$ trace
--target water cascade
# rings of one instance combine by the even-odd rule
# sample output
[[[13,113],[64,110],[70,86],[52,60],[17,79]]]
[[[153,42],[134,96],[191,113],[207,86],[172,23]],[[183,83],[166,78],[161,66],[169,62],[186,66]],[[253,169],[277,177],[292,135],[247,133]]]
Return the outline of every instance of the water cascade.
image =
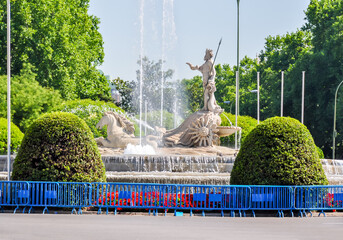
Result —
[[[107,181],[112,182],[133,182],[140,183],[147,182],[155,183],[210,184],[214,185],[229,184],[230,175],[235,159],[233,156],[180,156],[174,155],[169,156],[161,155],[118,155],[114,156],[101,156],[106,168]],[[330,185],[343,185],[343,160],[338,160],[322,159],[321,161]],[[7,180],[7,155],[0,155],[0,180]],[[14,156],[12,156],[12,165],[14,160]]]
[[[139,122],[140,122],[139,126],[140,130],[140,145],[142,145],[142,113],[143,91],[143,54],[145,53],[143,53],[144,27],[144,0],[141,0],[140,11],[140,75],[139,80],[140,80],[139,99],[139,106],[140,112],[139,116],[140,116]]]
[[[171,59],[170,54],[167,53],[172,53],[173,47],[176,42],[177,37],[176,34],[175,28],[174,11],[174,0],[163,0],[162,19],[162,39],[161,72],[161,100],[160,127],[164,127],[163,121],[164,99],[164,74],[165,64],[168,55],[168,60],[170,61]],[[174,114],[176,114],[175,111]]]

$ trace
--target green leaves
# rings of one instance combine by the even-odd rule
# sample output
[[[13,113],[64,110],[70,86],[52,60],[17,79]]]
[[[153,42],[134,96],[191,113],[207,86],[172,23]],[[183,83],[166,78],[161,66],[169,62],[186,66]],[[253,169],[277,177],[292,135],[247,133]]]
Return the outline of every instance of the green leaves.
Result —
[[[58,104],[62,101],[59,92],[51,89],[42,87],[35,79],[36,75],[32,73],[30,66],[26,66],[21,72],[21,74],[17,76],[11,77],[11,112],[13,121],[23,132],[27,129],[33,120],[37,119],[41,114],[46,112],[57,104]],[[6,103],[7,95],[7,80],[6,76],[0,76],[0,117],[7,117],[7,107]]]
[[[172,82],[167,80],[172,79],[174,72],[172,69],[167,69],[169,70],[162,69],[163,65],[162,60],[156,61],[151,60],[147,57],[142,57],[142,65],[143,71],[141,74],[140,69],[136,71],[137,75],[136,86],[134,96],[135,101],[133,101],[134,107],[135,110],[139,111],[139,100],[135,99],[139,99],[140,89],[140,79],[142,74],[143,85],[142,86],[142,97],[143,103],[147,102],[149,111],[160,110],[161,108],[161,86],[162,88],[161,80],[163,75],[164,102],[164,107],[162,108],[169,112],[173,112],[175,96],[177,94],[174,86]],[[141,63],[141,59],[137,62],[139,66]]]
[[[11,1],[12,10],[11,14],[12,24],[12,75],[18,75],[25,64],[29,63],[33,66],[33,70],[37,75],[36,80],[43,86],[58,89],[64,99],[87,98],[105,100],[109,99],[109,90],[107,79],[95,68],[103,62],[104,57],[102,36],[98,31],[99,19],[93,16],[88,15],[88,4],[89,0],[44,0],[40,1],[26,0]],[[0,75],[6,74],[6,16],[5,11],[0,11]],[[6,1],[1,1],[0,5],[0,9],[5,9]]]

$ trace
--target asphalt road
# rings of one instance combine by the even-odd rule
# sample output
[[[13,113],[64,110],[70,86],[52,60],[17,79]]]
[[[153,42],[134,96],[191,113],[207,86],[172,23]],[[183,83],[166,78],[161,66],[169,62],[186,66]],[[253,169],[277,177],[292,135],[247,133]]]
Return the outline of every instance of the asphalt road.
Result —
[[[41,214],[15,214],[0,214],[0,240],[15,239],[92,239],[98,240],[113,239],[185,239],[237,239],[241,240],[250,239],[261,239],[265,240],[272,239],[343,239],[343,217],[285,218],[268,217],[244,218],[198,217],[149,216],[137,215],[133,216],[125,215],[78,215],[56,214],[43,215]]]

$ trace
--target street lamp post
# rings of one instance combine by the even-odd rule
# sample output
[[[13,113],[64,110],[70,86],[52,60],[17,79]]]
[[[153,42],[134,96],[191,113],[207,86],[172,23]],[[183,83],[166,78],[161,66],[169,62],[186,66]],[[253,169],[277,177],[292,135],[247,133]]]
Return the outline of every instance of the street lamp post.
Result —
[[[8,153],[7,160],[8,180],[9,182],[10,180],[10,172],[11,152],[11,147],[10,149],[11,141],[11,98],[10,100],[11,94],[11,84],[10,86],[11,80],[11,52],[10,50],[11,46],[10,41],[11,43],[10,33],[11,35],[10,26],[10,0],[7,0],[7,132],[7,155]]]
[[[302,100],[301,115],[301,123],[304,124],[304,107],[305,91],[305,71],[302,71]]]
[[[335,93],[334,110],[334,115],[333,132],[333,149],[332,147],[333,151],[332,152],[333,156],[332,157],[334,161],[335,158],[335,138],[337,134],[336,127],[336,107],[337,97],[338,91],[340,87],[343,83],[343,80],[338,86]]]
[[[284,90],[284,71],[282,71],[281,74],[281,111],[280,116],[283,117],[283,106]]]
[[[260,72],[257,72],[257,121],[259,125],[260,119]]]
[[[238,124],[239,106],[239,64],[240,66],[239,61],[239,6],[240,0],[237,0],[237,63],[236,82],[236,102],[235,125],[237,128]],[[237,143],[238,141],[237,136],[237,132],[235,132],[235,147],[236,151],[238,149],[238,145]]]
[[[239,71],[236,71],[236,95],[235,112],[235,126],[238,127],[238,123],[239,109],[239,95],[238,97],[239,93]],[[238,145],[237,132],[235,132],[235,150],[239,149],[238,148]]]

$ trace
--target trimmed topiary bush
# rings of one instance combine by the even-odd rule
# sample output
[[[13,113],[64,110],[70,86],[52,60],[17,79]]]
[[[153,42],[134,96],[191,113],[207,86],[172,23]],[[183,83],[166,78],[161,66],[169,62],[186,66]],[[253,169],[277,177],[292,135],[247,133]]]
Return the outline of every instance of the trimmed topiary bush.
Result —
[[[12,176],[13,180],[46,181],[87,182],[106,181],[105,168],[92,133],[87,125],[83,120],[71,113],[65,113],[57,112],[44,115],[35,121],[28,129],[25,135],[14,163]]]
[[[22,140],[24,135],[17,126],[13,123],[11,123],[11,151],[12,153],[16,152],[21,143]],[[7,119],[3,118],[0,118],[0,154],[7,154]]]
[[[275,117],[266,120],[251,131],[244,141],[235,161],[231,175],[230,184],[237,185],[324,185],[328,183],[317,152],[312,136],[306,127],[297,120],[289,117]]]

